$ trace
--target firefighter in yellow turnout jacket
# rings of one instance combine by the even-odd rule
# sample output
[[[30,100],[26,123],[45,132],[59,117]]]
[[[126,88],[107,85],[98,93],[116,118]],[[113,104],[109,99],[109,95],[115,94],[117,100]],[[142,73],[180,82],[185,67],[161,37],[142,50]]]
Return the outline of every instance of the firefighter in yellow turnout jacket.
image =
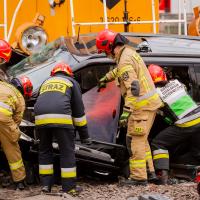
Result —
[[[68,193],[74,195],[78,193],[79,189],[76,185],[75,181],[76,177],[75,148],[75,128],[78,130],[80,137],[82,143],[91,143],[88,134],[87,124],[80,88],[77,82],[72,78],[73,74],[71,68],[67,64],[59,63],[54,68],[51,73],[51,77],[44,82],[41,87],[39,92],[39,96],[34,107],[35,113],[35,122],[40,141],[39,148],[39,173],[41,177],[42,187],[42,192],[50,192],[53,184],[53,160],[52,139],[54,136],[59,145],[62,186],[63,193]]]
[[[5,82],[1,81],[0,82],[0,94],[1,92],[0,99],[0,138],[1,146],[5,154],[9,164],[13,179],[19,189],[24,189],[23,182],[25,178],[25,171],[21,155],[20,146],[19,148],[18,140],[20,136],[20,133],[19,126],[21,122],[23,115],[25,107],[25,102],[23,97],[21,93],[13,86]],[[22,83],[18,79],[14,80],[14,78],[12,81],[18,89],[20,86],[22,89]],[[31,95],[32,88],[32,84],[30,84],[30,93]],[[24,79],[29,81],[26,77]]]
[[[15,78],[11,80],[12,85],[5,82],[5,76],[1,75],[0,80],[0,144],[6,156],[9,165],[13,180],[16,184],[16,188],[21,190],[24,189],[24,184],[23,179],[24,181],[26,175],[24,165],[22,159],[20,148],[18,142],[20,135],[19,125],[21,123],[25,107],[25,102],[22,93],[26,97],[30,97],[32,93],[32,85],[30,81],[27,77]],[[0,40],[0,61],[1,65],[9,61],[11,54],[11,49],[9,44],[3,40]]]
[[[22,119],[23,113],[25,108],[25,104],[23,96],[20,93],[15,87],[7,83],[0,81],[0,94],[1,92],[0,99],[0,138],[1,146],[5,154],[8,161],[14,182],[19,182],[25,179],[25,171],[22,159],[21,154],[20,148],[18,144],[18,140],[20,135],[18,127]]]
[[[131,156],[129,161],[130,165],[130,178],[124,181],[124,184],[141,185],[147,185],[147,171],[146,173],[147,163],[150,172],[155,178],[155,174],[152,159],[150,147],[147,138],[155,118],[157,108],[161,107],[161,101],[155,89],[154,84],[148,71],[141,57],[137,54],[135,50],[125,44],[128,42],[126,38],[121,35],[108,30],[104,30],[98,34],[96,41],[96,45],[99,52],[105,52],[109,57],[112,56],[116,61],[118,65],[114,70],[106,74],[100,81],[100,87],[105,85],[104,84],[110,81],[117,80],[123,97],[124,97],[125,103],[122,114],[120,118],[120,123],[123,124],[128,121],[127,137],[131,137]]]

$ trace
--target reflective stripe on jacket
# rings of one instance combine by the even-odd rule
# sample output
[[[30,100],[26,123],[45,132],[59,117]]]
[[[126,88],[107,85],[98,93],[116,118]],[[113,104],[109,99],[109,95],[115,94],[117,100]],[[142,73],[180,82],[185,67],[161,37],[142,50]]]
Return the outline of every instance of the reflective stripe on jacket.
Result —
[[[189,127],[194,126],[198,124],[200,124],[200,107],[198,107],[198,108],[191,112],[186,116],[184,118],[179,120],[175,122],[175,125],[179,127]]]
[[[46,126],[61,127],[72,128],[76,127],[79,132],[84,138],[88,138],[87,126],[87,122],[85,114],[81,91],[78,83],[72,78],[61,74],[57,74],[57,75],[46,80],[42,85],[40,89],[38,97],[34,107],[35,117],[35,124],[39,127]]]
[[[155,89],[155,87],[147,68],[139,54],[135,53],[137,52],[131,48],[127,46],[125,46],[121,48],[119,55],[116,57],[118,65],[115,69],[107,73],[106,76],[109,82],[115,79],[117,79],[118,80],[121,91],[122,94],[125,100],[125,107],[130,108],[133,110],[139,110],[137,109],[148,110],[155,110],[161,106],[161,101]],[[137,89],[136,94],[138,91],[138,95],[135,95],[133,89],[134,91],[134,83],[137,87],[135,88]]]
[[[163,102],[166,104],[171,111],[175,115],[177,119],[181,119],[194,110],[198,107],[196,103],[193,100],[188,94],[185,89],[184,85],[182,84],[177,80],[171,80],[173,81],[169,81],[164,87],[158,87],[157,90],[158,93]]]
[[[0,99],[0,122],[4,122],[13,121],[18,125],[20,124],[22,119],[25,108],[25,102],[23,97],[19,91],[13,86],[12,85],[5,82],[0,81],[0,94],[1,92]]]
[[[175,126],[182,127],[189,127],[194,126],[200,123],[200,107],[198,107],[195,101],[190,97],[185,88],[184,85],[177,80],[172,80],[174,81],[171,81],[163,87],[157,88],[158,93],[163,101],[163,105],[164,107],[160,110],[159,114],[165,118],[165,119],[168,118],[172,125],[173,122]]]
[[[7,116],[12,116],[13,112],[12,113],[12,108],[7,104],[3,103],[5,102],[0,102],[0,112],[6,115]]]
[[[59,114],[44,114],[42,115],[36,115],[35,118],[35,123],[36,125],[51,124],[67,124],[72,125],[73,123],[72,124],[72,119],[71,115]]]

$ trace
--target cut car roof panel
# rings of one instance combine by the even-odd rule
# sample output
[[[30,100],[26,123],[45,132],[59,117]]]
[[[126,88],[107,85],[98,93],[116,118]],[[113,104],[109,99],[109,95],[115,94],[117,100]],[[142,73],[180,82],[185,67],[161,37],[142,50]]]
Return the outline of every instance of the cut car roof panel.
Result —
[[[142,43],[146,41],[149,46],[148,45],[148,50],[152,49],[151,50],[151,52],[156,53],[162,53],[189,54],[199,54],[200,50],[200,38],[196,37],[188,36],[184,36],[162,35],[151,35],[143,34],[125,33],[121,33],[125,36],[130,40],[130,45],[136,48]],[[78,55],[93,54],[97,53],[96,47],[95,44],[95,39],[96,35],[94,34],[86,34],[88,35],[83,35],[79,36],[79,40],[77,42],[77,37],[71,37],[66,39],[67,43],[67,45],[72,53],[74,53]]]

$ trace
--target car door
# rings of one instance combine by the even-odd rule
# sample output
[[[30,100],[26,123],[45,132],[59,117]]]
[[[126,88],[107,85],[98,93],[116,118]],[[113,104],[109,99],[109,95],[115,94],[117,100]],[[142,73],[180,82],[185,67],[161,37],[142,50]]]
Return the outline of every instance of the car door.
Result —
[[[83,100],[85,108],[88,124],[89,133],[92,138],[96,140],[102,141],[104,142],[115,143],[116,136],[118,129],[118,122],[120,109],[121,97],[120,92],[114,81],[107,84],[106,88],[104,88],[98,92],[98,88],[97,86],[99,81],[101,77],[103,77],[106,73],[114,68],[114,64],[105,64],[91,64],[84,67],[75,73],[75,79],[79,82],[83,95]]]

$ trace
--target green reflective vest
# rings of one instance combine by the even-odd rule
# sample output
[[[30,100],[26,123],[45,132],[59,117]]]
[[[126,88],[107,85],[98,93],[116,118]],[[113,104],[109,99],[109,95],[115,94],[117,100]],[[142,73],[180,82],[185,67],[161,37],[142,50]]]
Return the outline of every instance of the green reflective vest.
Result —
[[[173,114],[174,115],[178,118],[176,119],[181,119],[189,113],[194,110],[198,107],[196,103],[193,100],[188,94],[185,89],[184,85],[182,84],[177,80],[173,80],[168,83],[163,87],[161,88],[157,88],[157,91],[159,95],[162,100],[169,108]]]

